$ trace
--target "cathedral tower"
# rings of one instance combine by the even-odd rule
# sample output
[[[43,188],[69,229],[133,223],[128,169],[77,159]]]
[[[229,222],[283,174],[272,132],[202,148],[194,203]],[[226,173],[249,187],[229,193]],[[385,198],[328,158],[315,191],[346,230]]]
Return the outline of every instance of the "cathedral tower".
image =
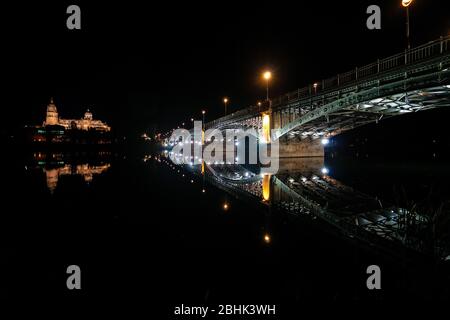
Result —
[[[45,125],[58,125],[59,122],[57,109],[55,103],[54,105],[53,97],[52,99],[51,97],[50,102],[47,106],[47,111],[46,116]]]

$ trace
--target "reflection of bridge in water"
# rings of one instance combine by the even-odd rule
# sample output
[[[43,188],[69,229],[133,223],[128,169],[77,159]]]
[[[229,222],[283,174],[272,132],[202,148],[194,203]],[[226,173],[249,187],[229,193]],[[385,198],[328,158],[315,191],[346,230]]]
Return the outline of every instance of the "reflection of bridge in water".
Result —
[[[365,194],[345,185],[328,175],[322,157],[313,157],[309,158],[298,158],[280,159],[280,171],[274,176],[260,174],[258,168],[238,165],[202,165],[183,165],[194,174],[203,175],[208,182],[222,190],[244,200],[252,201],[283,212],[313,220],[317,219],[333,226],[346,236],[364,241],[369,244],[393,252],[400,246],[424,253],[433,254],[445,257],[449,254],[447,249],[439,249],[428,242],[428,233],[430,229],[430,219],[425,215],[391,205],[375,197]]]

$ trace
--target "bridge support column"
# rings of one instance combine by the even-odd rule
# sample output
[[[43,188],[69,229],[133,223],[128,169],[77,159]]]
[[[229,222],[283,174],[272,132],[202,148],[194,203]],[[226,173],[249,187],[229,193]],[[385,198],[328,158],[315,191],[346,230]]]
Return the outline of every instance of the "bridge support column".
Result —
[[[307,139],[300,141],[284,141],[280,140],[279,147],[279,158],[305,157],[324,157],[324,147],[320,139],[310,140],[311,139]]]

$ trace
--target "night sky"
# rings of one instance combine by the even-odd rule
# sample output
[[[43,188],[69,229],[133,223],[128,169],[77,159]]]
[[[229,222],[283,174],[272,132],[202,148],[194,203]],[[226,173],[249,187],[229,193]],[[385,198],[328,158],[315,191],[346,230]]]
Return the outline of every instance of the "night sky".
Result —
[[[192,117],[200,118],[202,108],[207,109],[207,121],[223,115],[222,96],[230,96],[229,111],[238,110],[264,98],[265,86],[259,75],[266,68],[272,69],[274,76],[271,87],[271,96],[276,96],[317,81],[399,52],[405,48],[405,13],[399,1],[300,1],[292,2],[278,1],[249,3],[226,1],[188,1],[184,3],[143,1],[100,2],[86,1],[58,1],[52,4],[41,1],[3,5],[1,18],[3,67],[2,114],[10,120],[2,123],[4,132],[28,124],[40,124],[44,119],[46,106],[50,97],[54,96],[60,115],[65,118],[80,118],[87,108],[91,109],[95,117],[106,121],[120,134],[132,135],[143,131],[164,130],[180,125]],[[450,32],[448,0],[415,0],[411,8],[411,41],[413,46],[435,39]],[[66,7],[75,3],[81,7],[82,30],[67,30],[66,25]],[[380,5],[382,14],[381,30],[367,30],[366,25],[366,7],[371,4]]]

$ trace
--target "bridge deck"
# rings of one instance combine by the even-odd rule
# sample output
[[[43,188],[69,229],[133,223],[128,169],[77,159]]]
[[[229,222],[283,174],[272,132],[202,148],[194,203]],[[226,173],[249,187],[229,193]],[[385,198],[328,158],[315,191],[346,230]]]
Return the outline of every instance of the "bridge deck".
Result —
[[[396,115],[449,105],[450,88],[449,84],[450,74],[450,37],[444,37],[418,47],[375,62],[367,65],[288,93],[260,106],[252,106],[206,124],[206,128],[255,127],[261,125],[252,123],[249,119],[255,118],[257,124],[262,113],[272,113],[272,129],[278,129],[276,139],[289,133],[288,137],[296,136],[300,138],[310,137],[331,136],[356,127]]]

